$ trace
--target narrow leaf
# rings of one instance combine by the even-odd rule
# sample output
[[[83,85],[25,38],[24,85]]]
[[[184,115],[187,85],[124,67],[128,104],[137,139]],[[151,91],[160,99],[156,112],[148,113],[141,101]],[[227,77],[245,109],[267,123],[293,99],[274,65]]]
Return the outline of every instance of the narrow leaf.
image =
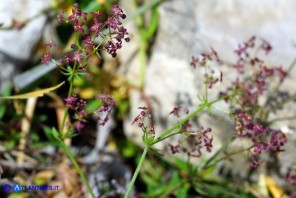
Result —
[[[55,86],[48,88],[35,91],[23,94],[11,96],[4,96],[0,97],[0,99],[26,99],[32,97],[40,97],[44,95],[44,94],[59,88],[60,87],[65,83],[63,82]]]

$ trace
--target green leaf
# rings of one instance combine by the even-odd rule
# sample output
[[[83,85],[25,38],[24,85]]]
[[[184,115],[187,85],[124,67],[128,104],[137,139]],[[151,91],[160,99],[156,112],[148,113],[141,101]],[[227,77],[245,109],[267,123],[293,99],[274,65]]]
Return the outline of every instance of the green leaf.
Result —
[[[73,77],[71,74],[67,79],[70,83]]]
[[[67,70],[70,74],[71,73],[73,72],[73,69],[69,66],[68,65]]]
[[[0,103],[0,119],[1,121],[4,116],[7,110],[7,105],[3,103]],[[11,87],[10,85],[6,85],[4,88],[3,93],[4,96],[10,96],[11,94]]]
[[[67,72],[61,71],[62,74],[66,76],[70,76],[71,73]]]
[[[188,172],[189,172],[189,170],[188,163],[185,161],[179,158],[174,156],[175,157],[170,158],[172,159],[172,161],[177,168],[183,171]]]
[[[182,187],[176,190],[175,195],[177,198],[187,198],[188,192],[191,186],[189,183],[185,183]]]
[[[147,185],[151,187],[153,187],[153,188],[158,186],[158,182],[151,178],[152,177],[146,174],[142,174],[141,177],[142,179],[146,184]]]
[[[151,150],[156,154],[160,156],[165,156],[161,153],[161,149],[158,149],[154,147],[150,147]]]
[[[102,100],[100,99],[94,98],[96,99],[91,100],[88,104],[87,108],[85,109],[88,114],[92,113],[98,110],[102,105]]]
[[[157,8],[156,6],[152,8],[152,15],[150,23],[148,26],[149,27],[145,29],[144,36],[146,40],[150,39],[153,36],[157,29],[158,25],[159,17]]]
[[[60,140],[60,135],[58,131],[57,132],[56,128],[52,127],[51,131],[52,133],[53,138],[57,140]]]
[[[66,133],[64,138],[72,138],[78,135],[78,134],[73,131],[70,131]]]
[[[44,133],[48,140],[52,142],[54,141],[54,139],[52,135],[52,129],[51,129],[48,127],[44,127]]]
[[[251,193],[246,191],[242,188],[234,185],[232,185],[227,182],[223,182],[207,181],[205,180],[201,183],[194,183],[194,185],[193,185],[196,191],[203,195],[213,197],[217,197],[243,198],[254,198],[255,196]]]
[[[149,146],[150,144],[154,139],[156,137],[152,136],[150,137],[146,140],[146,142]]]
[[[209,115],[212,115],[212,106],[208,106],[207,109]]]
[[[87,72],[83,71],[78,71],[77,74],[77,76],[83,76],[87,74]]]
[[[0,104],[0,119],[1,121],[4,116],[6,112],[6,108],[7,109],[5,105],[4,104]]]
[[[99,6],[99,1],[81,1],[80,5],[83,11],[88,13],[91,12],[98,10],[100,10],[102,6],[100,4]]]

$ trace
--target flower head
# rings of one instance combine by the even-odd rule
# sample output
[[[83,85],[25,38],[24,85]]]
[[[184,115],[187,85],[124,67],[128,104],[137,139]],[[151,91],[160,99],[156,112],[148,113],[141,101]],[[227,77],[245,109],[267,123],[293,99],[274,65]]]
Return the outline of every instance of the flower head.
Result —
[[[48,51],[44,53],[41,58],[41,62],[44,64],[48,64],[50,61],[52,57],[52,52],[50,51]]]
[[[70,96],[65,99],[63,100],[66,102],[66,106],[70,109],[75,110],[77,110],[81,108],[86,106],[86,102],[82,99],[77,98],[77,96]]]
[[[138,127],[142,129],[143,132],[154,136],[155,134],[155,127],[153,123],[152,113],[151,115],[147,107],[138,107],[140,108],[137,108],[141,110],[139,114],[135,117],[132,123],[132,125],[136,123],[137,123]]]
[[[101,94],[97,96],[97,98],[102,100],[102,105],[98,111],[100,113],[102,113],[103,112],[105,116],[103,117],[105,118],[101,118],[101,116],[99,115],[96,116],[96,120],[100,122],[99,124],[104,126],[107,122],[109,119],[110,114],[113,108],[116,104],[114,100],[110,95]]]

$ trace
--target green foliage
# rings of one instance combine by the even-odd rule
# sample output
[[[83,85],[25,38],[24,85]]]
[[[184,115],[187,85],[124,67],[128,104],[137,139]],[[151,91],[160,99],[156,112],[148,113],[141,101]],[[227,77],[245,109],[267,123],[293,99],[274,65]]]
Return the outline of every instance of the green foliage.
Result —
[[[102,100],[100,99],[94,98],[96,99],[92,99],[91,102],[90,100],[86,109],[87,114],[88,113],[90,113],[94,112],[101,107],[102,103]]]
[[[211,197],[216,198],[254,198],[256,197],[252,194],[244,190],[243,188],[235,186],[226,182],[206,181],[202,181],[204,182],[197,183],[193,183],[193,187],[196,191],[202,195]]]

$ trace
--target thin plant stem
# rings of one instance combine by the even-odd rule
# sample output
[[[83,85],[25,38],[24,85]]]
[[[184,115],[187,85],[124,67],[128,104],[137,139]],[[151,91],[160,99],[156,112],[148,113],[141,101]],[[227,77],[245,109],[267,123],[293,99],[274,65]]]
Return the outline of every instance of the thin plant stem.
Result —
[[[224,113],[229,114],[229,112],[218,107],[213,105],[213,107],[219,111]]]
[[[161,198],[170,197],[168,196],[177,190],[189,181],[186,180],[184,180],[174,186],[170,189],[164,192],[159,198]]]
[[[74,77],[76,72],[77,66],[77,62],[75,61],[74,65],[70,78],[71,78],[70,83],[70,87],[68,93],[68,97],[70,97],[71,96],[73,91]],[[64,129],[66,118],[68,114],[69,108],[67,107],[64,112],[64,114],[62,122],[61,131],[60,131],[62,135],[62,139],[64,139],[65,134],[64,133]]]
[[[223,147],[218,150],[208,159],[207,160],[205,163],[200,165],[199,168],[201,170],[205,168],[203,167],[208,167],[209,164],[216,159],[221,152],[226,150],[228,148],[229,144],[233,142],[235,139],[236,138],[231,138],[231,140],[230,141],[225,143],[225,145],[223,145]]]
[[[135,171],[132,178],[131,182],[130,182],[127,190],[125,194],[124,198],[128,198],[128,197],[133,186],[138,175],[142,165],[144,161],[146,155],[148,151],[148,147],[149,149],[148,145],[146,145],[143,152],[139,162]]]
[[[83,173],[75,159],[74,155],[73,154],[66,144],[61,140],[59,140],[60,144],[60,145],[63,149],[67,155],[70,159],[75,168],[79,175],[83,183],[87,188],[87,189],[90,194],[92,198],[95,198],[95,196],[90,186]]]
[[[225,99],[226,98],[231,97],[231,95],[227,95],[217,99],[210,102],[206,102],[202,103],[198,109],[193,112],[176,124],[174,126],[163,133],[157,138],[152,141],[150,145],[152,146],[153,145],[163,140],[164,139],[166,139],[169,134],[180,127],[187,121],[193,117],[197,114],[202,111],[207,107],[209,107],[213,104],[217,102]]]
[[[241,198],[242,196],[238,194],[237,194],[234,192],[232,192],[228,190],[222,189],[224,188],[216,185],[208,184],[204,182],[202,182],[201,185],[202,188],[205,189],[213,191],[217,191],[222,193],[226,195],[228,195],[228,197],[237,198]]]
[[[170,133],[176,129],[177,129],[183,125],[186,121],[193,117],[198,113],[202,111],[206,106],[207,108],[207,103],[203,103],[199,108],[190,114],[182,120],[176,124],[174,126],[163,133],[157,138],[153,141],[152,141],[151,145],[153,145],[161,141],[167,137]]]
[[[253,145],[247,148],[242,149],[237,151],[235,151],[231,153],[226,153],[225,156],[222,157],[214,162],[212,163],[214,164],[210,164],[204,167],[204,169],[206,169],[210,167],[215,165],[221,161],[226,160],[224,159],[229,159],[230,157],[241,153],[249,150],[255,146]]]

